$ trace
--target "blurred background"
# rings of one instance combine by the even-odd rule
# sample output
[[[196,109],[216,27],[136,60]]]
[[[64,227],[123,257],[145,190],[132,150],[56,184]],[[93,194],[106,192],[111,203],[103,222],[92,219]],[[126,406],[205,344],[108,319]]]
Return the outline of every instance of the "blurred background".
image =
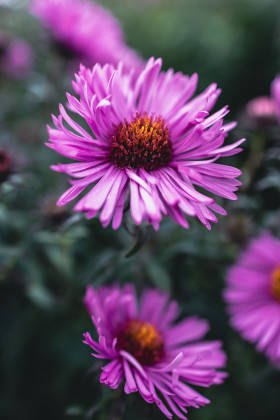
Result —
[[[170,67],[187,74],[197,72],[199,76],[199,92],[215,81],[223,91],[217,103],[217,109],[228,104],[231,111],[229,119],[238,121],[239,125],[230,136],[230,142],[247,136],[243,154],[222,160],[241,169],[243,186],[238,195],[239,201],[223,203],[229,214],[208,232],[200,223],[190,219],[190,229],[186,231],[169,220],[163,220],[159,233],[146,228],[147,240],[141,250],[128,259],[125,255],[134,245],[135,239],[122,226],[116,233],[110,228],[103,229],[98,219],[88,221],[81,215],[72,213],[71,206],[57,208],[55,202],[68,186],[67,177],[50,171],[49,167],[62,159],[44,145],[47,138],[46,124],[51,123],[51,113],[57,115],[59,102],[65,103],[65,91],[72,92],[71,82],[77,63],[54,42],[51,33],[28,10],[28,2],[16,0],[0,0],[0,314],[1,318],[0,337],[0,418],[4,420],[87,419],[107,420],[132,419],[162,419],[163,415],[157,408],[147,404],[139,395],[124,396],[120,412],[114,408],[116,393],[99,384],[100,366],[82,342],[82,333],[94,330],[82,302],[86,284],[134,281],[140,291],[146,286],[157,287],[170,292],[182,307],[182,317],[193,313],[210,320],[211,328],[208,338],[223,340],[228,359],[227,370],[230,374],[224,385],[199,390],[213,402],[204,408],[189,410],[189,420],[248,420],[279,419],[280,373],[250,344],[244,341],[230,328],[221,295],[227,269],[250,238],[267,228],[277,235],[280,229],[280,128],[275,115],[247,103],[255,98],[270,95],[270,85],[280,68],[280,0],[108,0],[100,1],[121,23],[127,44],[146,59],[151,56],[162,57],[164,70]],[[18,41],[24,59],[16,52],[12,67],[6,60],[7,47]]]

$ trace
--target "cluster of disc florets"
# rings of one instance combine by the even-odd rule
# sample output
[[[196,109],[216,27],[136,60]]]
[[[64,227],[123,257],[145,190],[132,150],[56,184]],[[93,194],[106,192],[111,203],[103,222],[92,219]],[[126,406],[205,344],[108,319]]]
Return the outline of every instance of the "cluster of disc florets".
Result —
[[[153,325],[147,322],[139,320],[130,320],[124,329],[117,334],[118,338],[117,345],[120,350],[124,350],[134,356],[142,365],[151,366],[160,361],[164,355],[164,345],[162,336]]]
[[[122,168],[137,169],[142,168],[147,171],[151,171],[166,166],[169,162],[171,158],[171,144],[169,134],[169,130],[165,122],[161,117],[149,116],[146,113],[142,114],[137,114],[129,124],[126,120],[117,127],[113,136],[112,141],[110,155],[110,159],[114,162],[117,167]]]

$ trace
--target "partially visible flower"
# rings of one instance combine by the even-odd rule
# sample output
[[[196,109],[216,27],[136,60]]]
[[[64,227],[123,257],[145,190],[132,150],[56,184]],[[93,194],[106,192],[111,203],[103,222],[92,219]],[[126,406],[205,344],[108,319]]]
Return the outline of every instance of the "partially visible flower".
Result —
[[[280,368],[280,241],[276,239],[269,233],[263,233],[261,236],[251,242],[246,250],[240,255],[235,264],[229,271],[227,277],[227,286],[223,296],[228,305],[228,311],[231,319],[230,321],[233,327],[238,330],[242,337],[253,343],[256,343],[257,350],[265,353],[269,360],[274,363]]]
[[[32,13],[39,18],[44,26],[48,28],[57,42],[77,56],[85,65],[92,66],[97,63],[106,64],[104,63],[116,64],[122,59],[127,68],[142,66],[142,62],[134,50],[128,47],[125,43],[122,29],[120,24],[116,18],[107,10],[100,5],[91,1],[83,0],[32,0],[30,8]]]
[[[13,172],[14,168],[13,161],[13,157],[12,155],[6,147],[2,147],[0,143],[0,184],[6,181]]]
[[[217,369],[225,366],[226,357],[222,350],[220,341],[203,341],[204,336],[209,329],[208,322],[195,317],[188,317],[174,324],[179,312],[177,303],[169,300],[168,295],[154,289],[146,290],[138,303],[133,285],[128,284],[122,288],[117,285],[106,287],[95,290],[89,285],[84,301],[86,307],[98,332],[99,342],[94,341],[89,333],[84,334],[84,343],[88,344],[94,351],[93,356],[100,359],[105,359],[109,362],[103,366],[100,381],[115,390],[123,381],[125,393],[139,392],[148,403],[156,403],[161,411],[171,420],[173,412],[180,418],[185,419],[186,407],[196,407],[203,406],[211,402],[192,388],[188,384],[208,387],[214,384],[221,384],[227,375]]]
[[[273,99],[274,99],[276,110],[277,116],[280,124],[280,75],[277,75],[275,79],[273,81],[271,85],[271,94]]]
[[[17,184],[22,177],[16,177],[13,175],[18,175],[23,174],[28,162],[24,152],[18,144],[11,139],[10,134],[3,131],[1,134],[0,143],[0,185],[7,181],[13,184]]]
[[[33,52],[31,48],[27,42],[22,39],[13,38],[8,34],[0,31],[0,72],[4,73],[9,76],[15,78],[23,78],[27,77],[31,70],[33,63]]]
[[[249,101],[245,108],[246,116],[250,118],[257,126],[265,126],[275,122],[277,117],[276,112],[276,106],[275,101],[271,98],[267,96],[261,96],[253,99]]]
[[[127,74],[120,63],[117,70],[112,66],[106,65],[102,67],[98,64],[91,70],[82,66],[72,85],[80,100],[67,93],[68,108],[85,119],[91,131],[91,135],[70,117],[61,104],[59,118],[53,117],[55,128],[48,127],[49,133],[49,147],[78,163],[60,164],[50,167],[55,171],[64,172],[78,180],[71,180],[72,187],[64,193],[57,203],[63,205],[73,200],[88,187],[91,188],[76,205],[74,210],[85,212],[88,218],[92,218],[100,211],[100,220],[105,228],[112,221],[113,230],[121,225],[126,197],[130,193],[130,210],[133,221],[138,225],[147,220],[157,230],[163,215],[167,215],[185,228],[189,227],[184,215],[195,216],[210,230],[210,222],[218,222],[214,212],[225,215],[226,211],[216,203],[212,197],[204,194],[201,189],[232,200],[237,199],[235,192],[241,183],[236,179],[242,172],[233,167],[216,163],[218,158],[233,155],[241,150],[239,146],[244,140],[225,146],[224,142],[229,130],[234,127],[235,123],[223,125],[223,118],[228,112],[226,106],[209,117],[210,111],[214,105],[221,91],[213,83],[202,93],[191,100],[197,85],[197,75],[185,76],[170,69],[165,73],[161,71],[161,59],[155,60],[151,58],[135,80],[133,73]]]

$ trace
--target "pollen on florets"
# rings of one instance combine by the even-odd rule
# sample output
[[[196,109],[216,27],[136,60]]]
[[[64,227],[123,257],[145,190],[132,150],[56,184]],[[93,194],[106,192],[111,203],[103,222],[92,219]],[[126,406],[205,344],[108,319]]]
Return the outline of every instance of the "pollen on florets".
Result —
[[[161,360],[164,355],[164,343],[161,335],[153,325],[147,322],[139,320],[130,320],[122,331],[118,333],[117,345],[120,350],[125,350],[135,357],[141,364],[148,366],[153,365]]]
[[[272,294],[276,299],[280,301],[280,266],[278,266],[272,273],[271,278],[272,276],[272,281],[271,290]]]
[[[129,124],[126,120],[122,123],[118,125],[112,138],[110,154],[110,159],[117,167],[122,168],[137,169],[142,168],[148,171],[156,170],[167,165],[171,158],[171,154],[172,150],[171,146],[169,130],[165,122],[161,117],[149,116],[146,113],[142,114],[137,114]]]

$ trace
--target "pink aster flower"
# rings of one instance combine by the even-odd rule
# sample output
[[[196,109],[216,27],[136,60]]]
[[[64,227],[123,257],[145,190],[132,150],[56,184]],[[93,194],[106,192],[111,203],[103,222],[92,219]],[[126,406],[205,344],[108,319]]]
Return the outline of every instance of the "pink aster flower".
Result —
[[[83,128],[69,116],[64,107],[60,104],[60,114],[58,118],[53,117],[55,128],[49,128],[49,146],[64,156],[77,161],[69,164],[60,164],[50,167],[56,171],[65,173],[78,180],[71,180],[72,187],[64,193],[57,204],[64,205],[78,196],[89,186],[89,190],[77,203],[73,210],[85,212],[88,218],[92,218],[100,211],[100,220],[105,228],[112,221],[113,229],[117,229],[121,224],[126,196],[130,195],[130,212],[133,220],[138,226],[144,221],[151,223],[157,230],[163,215],[169,216],[176,222],[188,229],[188,223],[183,215],[195,216],[210,230],[210,222],[218,222],[212,211],[225,215],[225,210],[218,205],[211,196],[201,192],[201,188],[207,191],[229,199],[236,199],[234,192],[241,183],[235,178],[242,173],[234,167],[216,163],[219,157],[233,155],[243,149],[238,148],[244,139],[230,145],[224,145],[225,138],[229,130],[234,127],[235,123],[224,125],[222,118],[228,113],[227,106],[209,116],[209,111],[213,107],[221,91],[212,83],[203,93],[191,99],[197,84],[197,74],[188,77],[171,69],[165,73],[161,71],[161,59],[155,60],[151,58],[135,80],[133,71],[128,74],[123,71],[122,63],[117,67],[96,65],[92,70],[82,66],[73,83],[74,89],[79,99],[67,93],[69,109],[84,119],[88,125],[90,133]]]
[[[102,64],[109,63],[116,64],[121,60],[124,62],[128,69],[132,66],[139,67],[143,63],[135,51],[126,46],[121,26],[117,19],[107,10],[101,6],[91,1],[83,0],[32,0],[30,8],[32,13],[40,19],[43,25],[49,29],[57,42],[78,56],[84,64],[91,66],[98,62]]]
[[[94,341],[89,333],[84,334],[84,343],[88,344],[94,351],[93,356],[110,361],[103,366],[100,381],[115,390],[123,381],[125,393],[139,392],[148,403],[156,403],[160,409],[168,418],[172,418],[172,411],[180,418],[185,419],[186,407],[192,406],[197,408],[211,402],[198,393],[188,384],[208,387],[214,384],[221,384],[227,375],[223,372],[215,370],[225,365],[225,355],[221,348],[221,341],[202,341],[209,328],[207,322],[196,317],[189,317],[174,325],[174,321],[179,314],[177,302],[169,301],[169,296],[155,289],[146,290],[142,295],[139,304],[136,297],[135,288],[129,284],[122,288],[116,285],[95,290],[89,286],[84,300],[86,308],[91,316],[99,336],[99,342]]]
[[[280,124],[280,75],[277,75],[275,79],[273,81],[271,85],[271,93],[272,97],[274,100],[276,108],[276,111],[279,122]]]
[[[230,315],[232,326],[239,331],[242,337],[256,344],[257,350],[265,353],[268,358],[280,368],[280,241],[271,236],[269,233],[263,233],[261,236],[251,242],[246,250],[242,253],[233,267],[229,270],[227,278],[227,287],[224,293],[225,300],[228,304],[228,311]]]

